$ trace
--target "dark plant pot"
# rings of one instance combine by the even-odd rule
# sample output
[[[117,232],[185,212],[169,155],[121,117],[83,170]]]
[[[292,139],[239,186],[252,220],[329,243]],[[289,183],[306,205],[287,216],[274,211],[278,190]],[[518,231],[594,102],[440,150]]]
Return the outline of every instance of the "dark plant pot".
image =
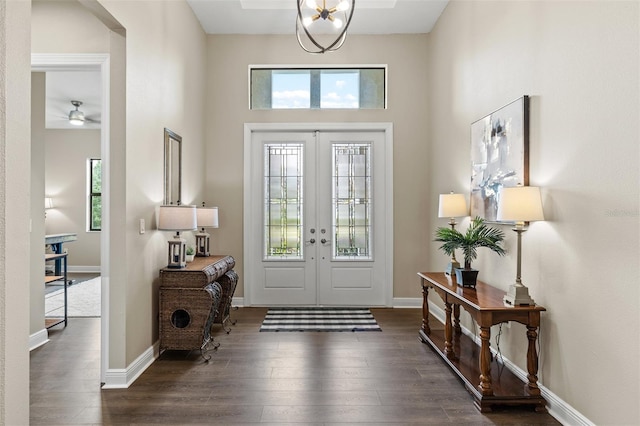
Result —
[[[468,287],[475,288],[479,271],[475,269],[469,268],[456,268],[455,270],[456,276],[456,280],[458,285],[464,287]]]

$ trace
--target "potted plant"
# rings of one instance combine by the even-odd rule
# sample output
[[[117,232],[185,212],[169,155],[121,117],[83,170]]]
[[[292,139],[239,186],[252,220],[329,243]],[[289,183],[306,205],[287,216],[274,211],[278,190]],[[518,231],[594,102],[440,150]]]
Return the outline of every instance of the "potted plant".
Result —
[[[476,217],[472,221],[465,234],[453,229],[446,227],[441,227],[436,230],[435,237],[435,241],[442,242],[441,250],[446,254],[451,256],[457,248],[462,249],[464,257],[464,268],[456,268],[456,282],[464,287],[475,287],[478,271],[471,268],[471,262],[477,258],[477,248],[486,247],[501,256],[507,253],[501,244],[504,239],[504,234],[502,230],[488,226],[482,218]]]
[[[195,251],[194,247],[190,246],[188,246],[185,253],[186,253],[186,262],[192,262],[194,259],[195,255]]]

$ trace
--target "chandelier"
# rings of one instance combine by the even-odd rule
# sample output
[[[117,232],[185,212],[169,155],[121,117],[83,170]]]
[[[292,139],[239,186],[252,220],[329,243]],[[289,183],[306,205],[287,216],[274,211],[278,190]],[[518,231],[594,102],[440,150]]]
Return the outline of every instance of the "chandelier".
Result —
[[[319,54],[338,50],[343,44],[347,35],[347,30],[351,21],[354,12],[355,0],[296,0],[297,4],[296,35],[298,42],[302,49],[309,53]],[[329,42],[324,44],[318,41],[318,31],[314,37],[311,33],[312,30],[323,31],[328,34],[320,36],[329,40]],[[327,1],[336,5],[327,9]],[[317,3],[322,2],[322,7]],[[332,37],[337,33],[335,39]]]

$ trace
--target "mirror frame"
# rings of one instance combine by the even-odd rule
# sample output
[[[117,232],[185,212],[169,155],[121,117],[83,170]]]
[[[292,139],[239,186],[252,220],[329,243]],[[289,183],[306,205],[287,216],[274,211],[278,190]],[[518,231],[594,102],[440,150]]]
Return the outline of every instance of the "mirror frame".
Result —
[[[164,128],[164,205],[172,204],[177,205],[181,203],[182,160],[181,162],[182,152],[182,137],[167,128]]]

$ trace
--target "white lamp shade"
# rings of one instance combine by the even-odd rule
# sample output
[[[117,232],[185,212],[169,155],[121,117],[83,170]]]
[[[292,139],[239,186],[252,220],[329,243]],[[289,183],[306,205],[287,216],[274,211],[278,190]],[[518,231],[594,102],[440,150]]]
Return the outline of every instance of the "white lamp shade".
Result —
[[[449,193],[451,194],[440,194],[439,199],[439,207],[438,216],[441,218],[448,217],[450,218],[466,216],[468,215],[468,211],[465,198],[463,194]]]
[[[539,221],[544,220],[540,191],[539,187],[523,186],[515,186],[517,187],[502,188],[499,193],[499,199],[497,215],[497,220],[522,222]]]
[[[158,218],[158,230],[177,231],[195,230],[197,226],[196,207],[193,205],[182,205],[178,206],[169,205],[160,206]]]
[[[219,228],[218,207],[197,207],[197,228]]]
[[[48,197],[45,197],[44,201],[45,209],[50,209],[54,207],[52,198]]]

